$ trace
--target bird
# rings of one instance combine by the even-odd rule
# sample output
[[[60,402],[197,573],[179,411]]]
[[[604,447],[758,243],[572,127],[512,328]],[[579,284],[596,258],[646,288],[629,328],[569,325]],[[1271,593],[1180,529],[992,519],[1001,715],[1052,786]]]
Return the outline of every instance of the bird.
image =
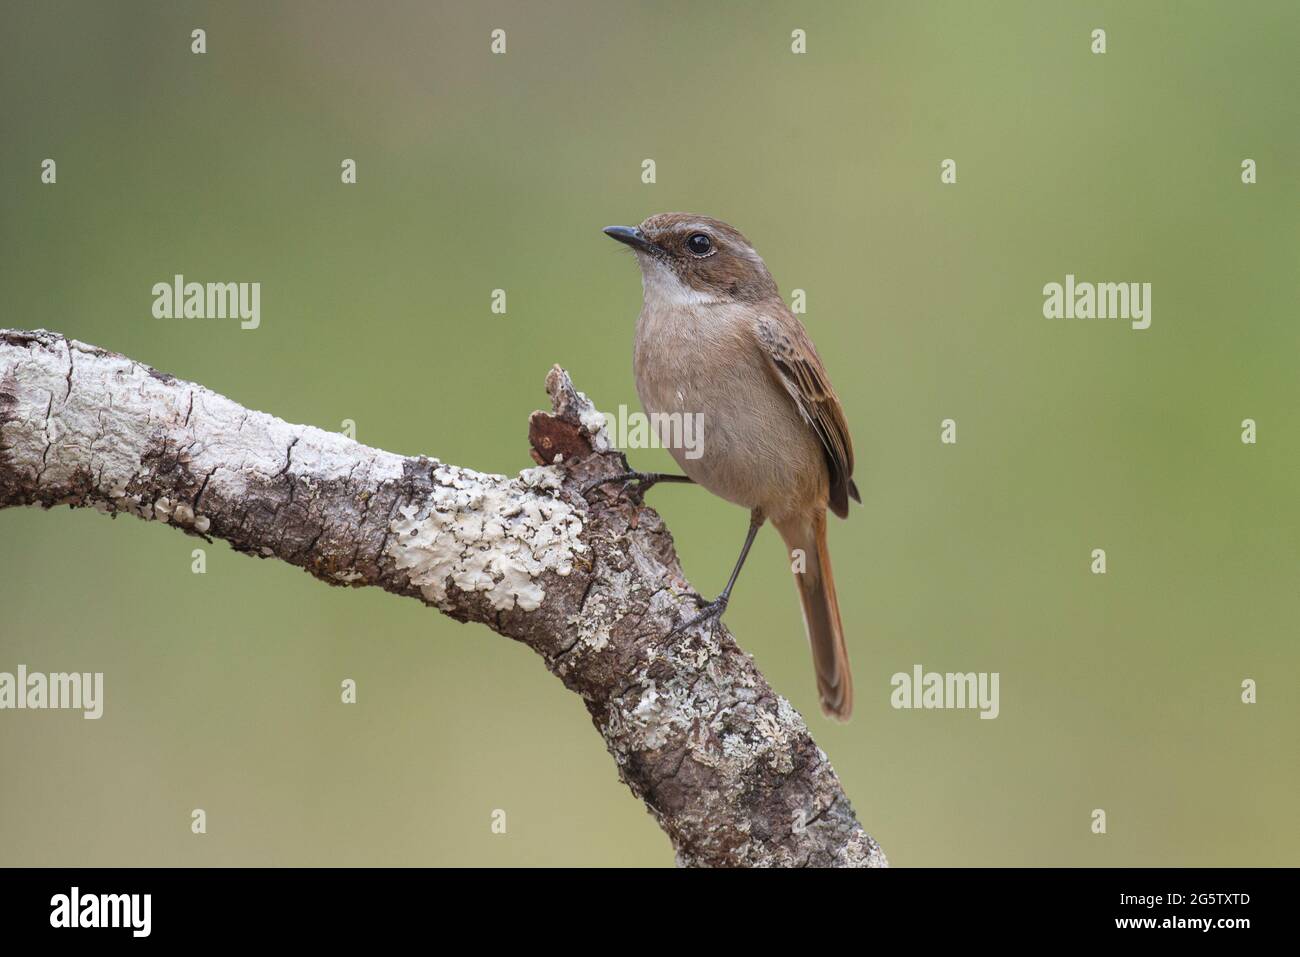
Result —
[[[738,559],[721,595],[672,630],[669,636],[707,622],[717,625],[760,527],[770,521],[787,545],[811,651],[821,709],[828,717],[847,721],[853,709],[852,677],[827,545],[827,510],[845,519],[851,501],[862,502],[853,478],[854,453],[843,408],[809,334],[782,298],[767,266],[746,237],[728,223],[703,215],[670,211],[650,216],[637,226],[606,226],[604,234],[632,249],[642,274],[643,300],[634,335],[633,368],[637,396],[684,475],[631,471],[597,480],[591,486],[620,480],[641,494],[659,482],[690,482],[750,511],[749,528]],[[702,428],[699,448],[686,449],[663,434],[672,414],[697,416]]]

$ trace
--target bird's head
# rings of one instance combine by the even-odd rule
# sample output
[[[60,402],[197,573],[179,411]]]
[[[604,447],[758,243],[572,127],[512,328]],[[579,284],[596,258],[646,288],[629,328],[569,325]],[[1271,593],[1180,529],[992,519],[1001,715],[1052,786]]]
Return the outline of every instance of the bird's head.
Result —
[[[604,229],[605,234],[631,248],[635,253],[641,268],[647,302],[653,297],[673,303],[691,304],[718,301],[759,302],[778,295],[777,287],[761,258],[738,230],[719,220],[695,214],[673,212],[653,215],[637,226],[611,226]]]

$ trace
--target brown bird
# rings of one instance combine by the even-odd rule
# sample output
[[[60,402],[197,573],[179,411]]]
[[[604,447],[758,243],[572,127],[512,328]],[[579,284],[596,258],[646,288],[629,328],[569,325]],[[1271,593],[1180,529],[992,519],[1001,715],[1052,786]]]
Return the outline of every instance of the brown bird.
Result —
[[[751,512],[749,530],[736,565],[721,595],[673,633],[721,616],[759,528],[770,519],[788,546],[812,652],[822,711],[845,721],[852,709],[852,681],[826,540],[826,510],[846,518],[850,499],[862,501],[852,480],[853,450],[843,411],[821,360],[804,327],[786,305],[762,259],[739,231],[716,219],[687,213],[662,213],[646,219],[639,227],[611,226],[603,232],[634,250],[642,273],[644,298],[635,333],[634,374],[640,402],[685,476],[632,472],[604,480],[632,482],[643,492],[658,481],[694,482]],[[673,416],[696,416],[703,430],[698,448],[687,448],[667,434]]]

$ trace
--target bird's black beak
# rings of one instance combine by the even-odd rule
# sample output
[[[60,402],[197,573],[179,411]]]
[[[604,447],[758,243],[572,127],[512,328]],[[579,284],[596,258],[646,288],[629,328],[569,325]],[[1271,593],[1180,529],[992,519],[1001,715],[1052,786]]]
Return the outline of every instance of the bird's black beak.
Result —
[[[662,248],[647,239],[639,227],[624,226],[608,226],[603,231],[606,235],[637,250],[651,254],[658,254],[663,252]]]

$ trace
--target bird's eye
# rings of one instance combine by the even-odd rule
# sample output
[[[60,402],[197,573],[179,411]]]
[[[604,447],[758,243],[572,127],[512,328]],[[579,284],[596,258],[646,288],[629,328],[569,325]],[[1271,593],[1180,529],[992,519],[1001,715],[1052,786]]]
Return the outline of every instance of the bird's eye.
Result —
[[[708,254],[712,250],[713,246],[712,242],[709,236],[703,233],[695,233],[688,238],[686,245],[690,252],[698,256],[703,256]]]

